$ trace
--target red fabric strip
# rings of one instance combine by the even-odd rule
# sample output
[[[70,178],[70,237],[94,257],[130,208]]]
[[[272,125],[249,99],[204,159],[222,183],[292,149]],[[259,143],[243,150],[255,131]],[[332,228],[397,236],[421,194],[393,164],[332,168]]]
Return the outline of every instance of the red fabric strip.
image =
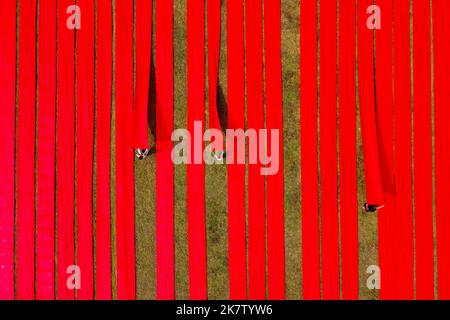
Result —
[[[15,176],[14,160],[15,154],[15,95],[16,73],[16,1],[12,0],[3,2],[0,12],[0,31],[0,43],[2,43],[2,48],[0,51],[0,100],[2,104],[2,114],[0,118],[0,144],[2,147],[2,155],[0,159],[0,266],[2,270],[0,274],[0,300],[10,300],[14,299],[14,224]]]
[[[307,300],[314,299],[320,299],[320,248],[319,239],[318,188],[317,125],[317,30],[317,6],[315,0],[305,0],[300,2],[300,87],[301,162],[302,224],[302,264],[303,286],[303,298]]]
[[[322,264],[322,293],[324,300],[339,299],[340,295],[339,278],[339,234],[337,187],[337,111],[336,90],[337,34],[336,0],[321,1],[320,20],[320,50],[321,54],[320,63],[320,162],[321,188],[321,206]]]
[[[77,264],[82,271],[82,283],[81,287],[77,292],[77,298],[83,300],[89,300],[93,299],[94,286],[93,281],[94,270],[93,269],[93,240],[92,214],[93,156],[94,130],[94,21],[95,14],[94,9],[95,2],[89,0],[78,0],[78,5],[82,10],[82,28],[77,31],[77,41],[76,52],[77,56],[76,69],[76,95],[77,99],[76,114],[76,164],[77,168],[76,187],[77,229]]]
[[[208,0],[207,5],[207,19],[208,41],[208,70],[209,92],[209,128],[221,129],[221,127],[217,107],[217,98],[218,76],[220,53],[221,27],[221,0]]]
[[[348,300],[357,300],[359,295],[358,258],[358,215],[357,180],[356,127],[356,46],[356,1],[341,1],[339,9],[340,20],[339,35],[340,42],[339,47],[339,140],[340,150],[339,154],[340,178],[340,207],[342,286],[342,298]]]
[[[267,265],[268,271],[268,298],[272,300],[276,299],[280,300],[285,298],[285,266],[284,231],[284,181],[283,140],[283,112],[282,89],[281,41],[281,4],[280,0],[264,1],[265,68],[266,88],[266,125],[268,130],[279,130],[279,138],[277,146],[271,146],[271,131],[268,135],[268,151],[277,148],[279,156],[278,172],[274,175],[267,176],[267,250],[268,263]]]
[[[57,147],[57,229],[58,236],[57,251],[57,266],[58,270],[57,283],[57,298],[63,300],[74,299],[74,291],[68,288],[67,283],[68,274],[66,272],[68,267],[75,264],[74,255],[74,177],[75,170],[74,165],[75,152],[74,149],[75,126],[75,113],[74,82],[75,84],[74,55],[75,48],[74,37],[74,30],[68,30],[66,23],[66,9],[74,3],[69,0],[60,0],[58,3],[58,26],[57,36],[58,40],[57,61]]]
[[[413,12],[414,76],[414,191],[416,267],[416,299],[434,299],[434,250],[432,176],[432,139],[431,98],[431,22],[430,17],[431,13],[430,2],[426,0],[414,0],[413,5]]]
[[[378,212],[379,221],[379,264],[382,274],[382,280],[380,295],[381,299],[390,299],[395,297],[395,275],[394,270],[395,264],[394,235],[395,211],[393,193],[394,195],[393,162],[393,105],[392,42],[392,0],[379,0],[375,3],[380,7],[383,18],[381,30],[376,30],[376,96],[377,136],[379,151],[380,171],[383,185],[383,189],[386,197],[386,207]]]
[[[205,211],[205,169],[203,163],[199,164],[189,164],[187,168],[187,202],[188,224],[190,298],[196,300],[207,300],[206,238]],[[201,122],[202,133],[204,130],[204,106],[205,76],[204,25],[205,5],[203,0],[188,0],[187,5],[187,50],[188,104],[188,129],[193,139],[195,132],[195,127],[194,122]],[[200,151],[195,147],[196,143],[194,141],[191,145],[191,157],[195,160],[195,152],[203,152],[203,147]]]
[[[135,245],[134,228],[135,224],[134,211],[134,153],[131,147],[133,114],[133,0],[121,0],[116,3],[116,44],[116,69],[116,167],[116,215],[117,259],[117,299],[122,300],[128,300],[135,299],[136,293],[135,278]]]
[[[39,26],[38,81],[38,153],[37,203],[36,276],[36,299],[47,300],[54,299],[54,289],[55,241],[54,237],[55,227],[55,154],[56,132],[56,20],[56,0],[45,0],[40,2],[39,9]]]
[[[257,300],[266,298],[265,271],[266,262],[265,252],[265,179],[259,170],[263,167],[259,163],[248,165],[248,255],[249,285],[249,298]],[[246,48],[247,92],[247,121],[248,129],[259,130],[264,128],[263,75],[262,22],[262,4],[261,0],[246,0]]]
[[[112,3],[108,0],[98,0],[97,5],[97,34],[96,38],[97,44],[97,56],[102,58],[97,63],[96,75],[97,79],[96,106],[96,137],[97,141],[96,148],[96,178],[97,182],[96,191],[96,277],[95,282],[96,288],[95,293],[98,300],[110,300],[112,296],[111,259],[111,208],[110,184],[111,124],[112,71]]]
[[[151,64],[152,32],[152,15],[153,11],[152,0],[138,0],[136,3],[136,63],[136,76],[134,104],[133,139],[132,144],[133,148],[145,149],[149,149],[148,134],[148,112],[149,90]]]
[[[175,298],[174,270],[174,167],[171,158],[172,145],[171,136],[173,129],[173,0],[168,0],[156,2],[156,75],[157,93],[156,118],[156,171],[156,246],[157,300],[170,300]]]
[[[245,182],[245,164],[229,164],[228,169],[228,231],[229,275],[230,299],[241,300],[247,298],[246,229]],[[244,75],[245,71],[244,60],[244,7],[242,1],[238,0],[227,0],[227,52],[228,60],[227,64],[228,68],[228,127],[231,129],[245,129],[245,96]],[[237,148],[234,151],[236,154]]]
[[[19,33],[19,81],[18,88],[19,92],[18,99],[17,158],[17,258],[16,262],[17,272],[17,299],[34,299],[34,268],[35,264],[34,249],[35,193],[35,147],[36,93],[36,1],[22,1],[20,2]]]
[[[360,111],[361,131],[363,144],[364,166],[366,189],[366,203],[374,205],[384,205],[384,199],[383,188],[382,184],[379,161],[379,153],[377,139],[375,108],[374,75],[374,32],[366,26],[369,15],[366,10],[373,4],[373,0],[358,0],[358,71],[359,89]]]
[[[393,88],[392,83],[393,79],[392,68],[393,61],[392,34],[392,17],[393,7],[392,0],[378,0],[377,4],[380,8],[383,16],[386,17],[382,21],[382,26],[380,30],[376,30],[376,39],[377,43],[376,52],[376,95],[377,103],[376,107],[378,144],[379,146],[380,170],[382,178],[384,192],[392,195],[394,193],[393,162]]]
[[[450,2],[443,0],[434,0],[433,5],[434,45],[434,64],[435,68],[434,72],[435,114],[435,147],[436,219],[437,254],[438,268],[438,298],[444,300],[450,299],[450,275],[448,271],[450,267],[450,234],[447,229],[450,224],[450,204],[448,200],[448,182],[450,179],[450,169],[448,165],[450,162],[450,133],[448,122],[450,115],[449,104],[450,106],[450,92],[448,89],[448,75],[450,71],[450,63],[448,57],[450,53],[450,43],[448,42],[450,29],[450,22],[446,14],[450,9]]]
[[[395,129],[395,182],[396,198],[395,221],[394,226],[402,226],[392,231],[394,242],[396,253],[395,271],[396,277],[396,298],[405,299],[414,299],[414,265],[412,199],[412,127],[411,88],[410,51],[410,0],[395,0],[394,5],[394,105]]]

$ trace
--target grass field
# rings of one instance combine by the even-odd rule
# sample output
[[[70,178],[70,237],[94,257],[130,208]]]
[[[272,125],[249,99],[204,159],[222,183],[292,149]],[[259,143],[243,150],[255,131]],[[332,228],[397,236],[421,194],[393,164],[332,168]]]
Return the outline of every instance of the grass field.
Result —
[[[301,255],[301,200],[300,177],[300,132],[299,93],[299,0],[282,0],[282,37],[284,112],[285,193],[286,285],[288,299],[300,299],[302,290]],[[206,167],[206,188],[208,288],[209,299],[228,299],[228,248],[227,237],[227,179],[226,166],[215,166]],[[144,161],[136,161],[135,169],[136,211],[137,294],[138,299],[154,299],[156,295],[155,250],[155,158],[151,157]],[[188,258],[186,212],[186,166],[177,166],[175,170],[175,195],[176,275],[176,298],[185,299],[189,297],[188,278]],[[175,128],[186,128],[186,0],[174,0],[175,84]],[[377,217],[373,215],[366,215],[360,212],[359,219],[360,295],[362,299],[377,299],[377,293],[366,289],[366,270],[369,265],[377,264]],[[220,73],[220,90],[223,94],[225,102],[227,96],[225,1],[223,1],[222,39]],[[362,172],[362,152],[358,127],[358,163],[359,201],[364,202],[364,178]],[[114,193],[114,181],[112,187]]]

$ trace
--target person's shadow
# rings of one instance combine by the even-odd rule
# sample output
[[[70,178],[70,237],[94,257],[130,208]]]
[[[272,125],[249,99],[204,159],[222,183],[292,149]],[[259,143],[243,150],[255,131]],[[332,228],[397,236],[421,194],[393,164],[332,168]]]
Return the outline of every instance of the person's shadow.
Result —
[[[222,131],[224,131],[229,128],[228,127],[228,108],[226,99],[223,90],[222,86],[218,83],[217,94],[217,104],[216,102],[218,114]]]

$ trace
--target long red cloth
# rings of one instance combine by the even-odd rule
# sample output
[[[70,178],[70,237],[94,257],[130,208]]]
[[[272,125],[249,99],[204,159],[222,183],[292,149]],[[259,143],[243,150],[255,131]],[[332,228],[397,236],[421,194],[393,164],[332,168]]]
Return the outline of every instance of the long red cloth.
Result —
[[[80,0],[76,3],[82,10],[82,25],[81,29],[77,30],[76,61],[76,170],[76,190],[77,244],[76,248],[77,256],[77,264],[82,271],[82,283],[81,288],[77,290],[77,299],[86,300],[93,300],[94,290],[93,226],[92,227],[93,209],[92,191],[93,181],[94,123],[94,39],[95,2],[89,0]]]
[[[17,290],[17,299],[34,299],[35,236],[34,238],[35,222],[35,139],[36,100],[36,2],[21,0],[20,5],[19,54],[18,95],[17,138],[18,142],[17,147],[17,246],[16,254]]]
[[[108,300],[112,299],[111,254],[111,198],[110,194],[111,146],[111,111],[112,89],[112,5],[110,0],[99,0],[97,3],[97,29],[96,44],[97,56],[101,57],[101,61],[97,60],[96,71],[96,159],[96,214],[95,218],[96,224],[96,264],[95,283],[96,287],[95,294],[96,299],[103,300]]]
[[[188,165],[187,170],[187,204],[188,224],[189,258],[189,272],[190,298],[196,300],[207,300],[206,238],[205,207],[205,168],[202,160],[200,164],[196,162]],[[188,130],[193,136],[195,133],[196,121],[202,129],[201,132],[204,132],[205,82],[205,56],[204,29],[205,5],[203,0],[188,0],[187,5],[187,54],[188,120]],[[194,141],[190,147],[192,159],[196,159],[198,156],[203,154],[203,143],[199,145]]]
[[[339,131],[340,201],[341,248],[342,288],[342,298],[346,300],[357,300],[359,292],[358,261],[358,230],[357,165],[356,130],[356,18],[356,0],[349,1],[341,1],[339,7],[339,37],[340,41],[339,46]]]
[[[208,45],[208,76],[209,88],[208,92],[209,118],[209,128],[221,129],[220,121],[217,106],[217,97],[218,77],[220,53],[221,31],[221,0],[208,0],[207,5],[207,23]]]
[[[58,47],[57,52],[57,169],[57,235],[58,239],[57,248],[57,289],[58,299],[65,300],[74,299],[74,291],[67,286],[67,268],[75,264],[74,223],[74,210],[75,162],[75,153],[74,148],[75,138],[75,91],[74,93],[75,73],[74,67],[75,59],[75,41],[74,31],[67,28],[66,19],[59,18],[57,24],[57,43]],[[68,0],[58,1],[58,17],[67,17],[66,9],[74,3]]]
[[[339,275],[339,234],[338,205],[337,162],[337,105],[336,96],[337,88],[336,84],[337,74],[336,70],[337,56],[337,16],[337,0],[321,1],[320,10],[320,130],[320,172],[321,194],[321,228],[322,286],[322,297],[327,300],[340,298]]]
[[[257,163],[249,163],[248,168],[248,254],[249,298],[257,300],[264,299],[266,295],[265,273],[266,269],[265,242],[266,242],[265,231],[265,177],[260,173],[261,165],[258,159]],[[248,129],[257,130],[264,128],[263,68],[262,5],[262,0],[245,0],[246,10],[246,52],[247,108],[247,121]]]
[[[267,265],[268,281],[268,299],[285,299],[285,260],[284,237],[284,173],[283,140],[283,109],[282,86],[281,31],[281,4],[280,0],[264,1],[264,26],[266,97],[266,126],[268,130],[279,130],[279,139],[276,145],[272,147],[271,131],[268,134],[268,150],[277,149],[279,157],[278,170],[275,174],[267,176],[267,253],[268,261]],[[276,161],[273,157],[271,161]],[[270,156],[275,157],[274,153]]]
[[[320,267],[319,216],[318,210],[319,198],[318,192],[317,119],[317,34],[316,30],[317,24],[317,5],[315,0],[305,0],[300,2],[300,114],[301,136],[301,185],[302,207],[302,264],[303,286],[303,296],[304,300],[320,299]]]
[[[449,166],[450,160],[450,133],[448,122],[450,115],[449,104],[450,106],[450,92],[448,89],[448,75],[450,71],[450,65],[448,57],[450,53],[449,33],[450,29],[450,22],[446,15],[450,8],[450,2],[443,0],[434,0],[433,5],[434,51],[434,94],[435,102],[434,106],[435,142],[435,185],[436,207],[436,230],[438,274],[438,298],[444,300],[450,299],[450,275],[448,272],[450,265],[450,234],[447,229],[450,224],[450,204],[448,200],[448,181],[450,181],[450,170]]]
[[[394,137],[393,128],[393,73],[392,66],[393,62],[392,45],[392,15],[393,9],[392,0],[379,0],[375,2],[380,8],[382,15],[387,18],[382,19],[382,28],[376,31],[376,103],[377,138],[379,150],[380,171],[386,202],[386,207],[380,210],[378,214],[379,222],[379,265],[382,272],[380,299],[389,299],[394,297],[395,280],[394,273],[394,245],[394,219],[395,202],[394,195],[395,191],[394,184],[394,162],[393,141]]]
[[[38,136],[37,167],[38,171],[37,182],[37,200],[36,265],[36,298],[42,300],[49,300],[54,299],[55,253],[55,202],[55,154],[56,132],[56,17],[56,0],[45,0],[40,2],[39,9],[39,30],[38,75]]]
[[[175,299],[174,268],[174,167],[171,157],[171,136],[173,128],[173,32],[173,0],[164,0],[156,3],[156,87],[156,167],[156,260],[157,282],[157,300]]]
[[[134,104],[133,139],[132,148],[149,149],[148,134],[148,113],[149,91],[151,65],[152,31],[152,22],[153,0],[137,0],[135,12],[136,18],[136,72]]]
[[[246,223],[245,188],[245,164],[235,164],[228,164],[228,243],[229,265],[229,281],[230,299],[242,300],[247,298]],[[239,129],[243,130],[245,127],[245,87],[244,83],[245,79],[244,52],[244,6],[241,0],[227,0],[227,52],[228,60],[227,64],[228,70],[228,127],[231,129]],[[236,153],[237,149],[236,147],[233,152]]]
[[[3,271],[0,274],[0,300],[10,300],[14,299],[14,226],[15,214],[14,210],[15,190],[15,175],[14,171],[15,151],[15,96],[16,74],[16,0],[3,2],[0,12],[0,41],[2,45],[0,52],[0,99],[2,106],[2,114],[0,118],[0,144],[2,147],[2,155],[0,159],[0,267]]]
[[[432,163],[432,130],[431,107],[431,8],[429,0],[414,0],[413,5],[413,46],[414,54],[413,58],[414,74],[414,188],[415,243],[416,267],[416,299],[434,299],[434,255],[433,212]]]
[[[116,122],[116,221],[117,265],[117,299],[122,300],[135,299],[136,294],[135,249],[135,234],[134,229],[135,225],[134,210],[134,154],[131,146],[132,134],[133,110],[133,0],[121,0],[116,3],[116,101],[116,110],[115,114]]]
[[[374,71],[374,31],[367,26],[367,20],[369,17],[367,13],[368,8],[373,4],[373,0],[358,0],[358,70],[359,90],[360,112],[361,130],[363,145],[364,167],[366,190],[366,203],[373,205],[384,205],[384,194],[380,171],[378,143],[377,140],[377,125],[375,112]]]
[[[393,236],[396,253],[394,262],[396,283],[396,299],[414,299],[414,265],[413,232],[412,197],[412,121],[411,94],[411,86],[410,33],[410,2],[406,0],[396,0],[393,5],[394,19],[394,107],[395,129],[395,197],[396,205],[394,213],[395,217]]]

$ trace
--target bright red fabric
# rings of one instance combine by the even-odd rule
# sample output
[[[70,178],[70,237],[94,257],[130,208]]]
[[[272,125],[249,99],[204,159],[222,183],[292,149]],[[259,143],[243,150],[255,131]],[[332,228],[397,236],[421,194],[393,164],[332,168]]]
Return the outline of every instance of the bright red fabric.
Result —
[[[39,28],[38,77],[39,81],[38,86],[38,137],[37,166],[38,170],[37,183],[37,200],[36,265],[36,299],[49,300],[54,299],[55,253],[55,241],[54,237],[55,227],[55,165],[56,121],[56,0],[46,0],[39,3]]]
[[[267,176],[267,252],[268,262],[267,266],[268,280],[268,298],[272,300],[276,299],[280,300],[285,298],[285,260],[284,237],[284,179],[283,134],[283,110],[282,87],[281,42],[281,4],[280,0],[264,1],[264,26],[266,97],[266,126],[269,131],[268,138],[268,150],[272,150],[271,143],[271,135],[270,130],[279,130],[278,150],[279,158],[279,171],[274,175]]]
[[[414,74],[414,192],[415,239],[416,269],[416,299],[434,299],[434,254],[433,213],[432,162],[432,138],[431,99],[431,8],[429,0],[413,0],[413,45],[414,55],[413,60]]]
[[[395,129],[395,196],[396,206],[393,215],[395,220],[392,232],[394,239],[395,252],[394,270],[396,282],[396,299],[414,299],[414,265],[413,232],[412,197],[412,120],[411,97],[411,85],[410,34],[410,2],[406,0],[396,0],[393,5],[394,19],[394,107]]]
[[[77,4],[82,10],[82,25],[81,29],[77,30],[76,63],[76,163],[77,170],[76,183],[77,248],[76,246],[77,258],[77,264],[82,271],[82,284],[81,288],[77,290],[77,299],[85,300],[89,300],[93,299],[94,293],[93,245],[92,241],[93,237],[93,225],[92,227],[93,209],[92,191],[93,181],[94,107],[94,35],[95,3],[90,0],[79,0]]]
[[[205,168],[203,161],[199,164],[197,163],[189,164],[187,168],[187,200],[189,255],[189,270],[190,298],[196,300],[207,300],[206,237],[205,204]],[[200,122],[204,133],[205,81],[205,56],[204,29],[205,5],[203,0],[188,0],[187,5],[187,48],[188,106],[188,129],[191,134],[194,134],[194,122]],[[194,142],[191,146],[191,154],[193,160],[198,154],[203,155],[203,143],[199,146]]]
[[[265,178],[260,171],[262,167],[258,160],[258,163],[248,165],[248,254],[249,298],[258,300],[266,298],[266,284],[265,279],[266,267],[265,244],[266,240],[265,233]],[[262,0],[246,0],[246,48],[247,104],[247,123],[248,129],[259,130],[264,128],[263,68],[263,51],[262,22]]]
[[[149,149],[148,134],[148,115],[149,91],[151,64],[152,32],[152,26],[153,0],[137,0],[135,12],[136,18],[136,77],[134,103],[133,139],[132,144],[133,148],[145,149]]]
[[[117,265],[117,299],[122,300],[131,300],[136,298],[135,242],[134,191],[134,154],[131,146],[132,134],[133,110],[133,0],[122,0],[116,2],[116,53],[116,109],[115,113],[116,125],[116,221]]]
[[[342,290],[342,298],[348,300],[357,300],[359,295],[358,258],[358,219],[357,176],[356,115],[356,11],[356,1],[341,1],[339,7],[339,37],[340,41],[339,47],[339,135],[340,199],[341,248]]]
[[[245,164],[230,164],[228,167],[228,238],[229,272],[230,299],[242,300],[247,298],[246,223],[245,188]],[[241,0],[227,0],[227,52],[228,60],[227,64],[228,70],[228,127],[231,129],[245,129],[245,87],[244,83],[245,79],[244,52],[244,6]],[[235,148],[234,153],[238,150]]]
[[[208,0],[207,5],[207,23],[208,45],[208,70],[209,92],[208,96],[209,98],[209,128],[221,129],[220,121],[217,106],[217,99],[218,77],[220,54],[221,30],[221,0]]]
[[[73,291],[67,288],[67,266],[78,264],[82,270],[82,287],[77,298],[89,299],[94,295],[93,244],[92,244],[92,166],[94,137],[94,1],[78,0],[82,9],[82,30],[68,30],[66,8],[73,3],[63,0],[40,0],[39,52],[35,52],[36,2],[20,1],[17,170],[14,169],[15,140],[16,1],[6,1],[0,14],[0,27],[9,31],[0,35],[0,99],[4,103],[0,120],[0,142],[4,155],[0,159],[0,298],[14,298],[14,203],[17,203],[17,298],[53,299],[56,251],[58,299],[73,299]],[[382,273],[381,299],[414,298],[411,130],[414,129],[416,298],[434,298],[433,202],[432,201],[431,52],[430,3],[426,0],[413,1],[414,46],[414,128],[411,127],[409,0],[376,0],[382,11],[382,29],[376,31],[377,48],[374,56],[374,32],[366,27],[367,7],[375,1],[359,0],[358,48],[360,107],[368,204],[387,205],[379,211],[379,252]],[[336,1],[321,2],[320,148],[317,143],[317,8],[314,0],[301,0],[300,71],[301,92],[303,298],[339,298],[338,220],[337,220],[336,80]],[[118,299],[131,299],[135,297],[133,147],[147,148],[152,1],[136,1],[137,63],[136,97],[133,97],[133,5],[131,0],[117,2],[116,74],[117,258]],[[249,284],[251,298],[265,298],[265,223],[267,222],[268,298],[284,299],[283,154],[278,175],[267,177],[267,221],[264,215],[264,177],[260,176],[260,164],[249,166],[249,283],[246,276],[245,165],[229,165],[229,263],[230,263],[230,298],[244,300]],[[339,101],[340,191],[343,298],[356,299],[358,297],[358,225],[357,224],[355,53],[355,1],[340,1]],[[157,270],[158,270],[158,299],[174,299],[173,166],[170,158],[170,135],[173,129],[173,1],[159,1],[157,5]],[[96,290],[98,299],[111,299],[110,154],[112,55],[112,3],[98,0]],[[264,42],[262,38],[262,0],[247,0],[247,83],[249,128],[264,128],[263,69],[266,73],[267,129],[282,129],[280,1],[264,1]],[[450,276],[445,275],[450,263],[450,238],[444,228],[449,224],[446,184],[449,177],[448,124],[450,96],[446,83],[449,26],[444,14],[450,8],[445,0],[434,0],[435,158],[439,298],[450,297]],[[188,197],[191,299],[207,299],[204,164],[188,167]],[[244,128],[244,73],[243,1],[227,0],[229,128]],[[188,123],[204,119],[204,1],[188,0]],[[210,127],[221,128],[216,105],[220,36],[220,0],[208,0],[208,23],[209,108]],[[317,150],[320,149],[322,252],[320,250]],[[74,195],[77,209],[77,245],[74,242]],[[37,146],[37,181],[34,181],[34,149]],[[38,79],[38,109],[35,109],[35,82]],[[14,200],[14,172],[17,172],[17,201]],[[57,219],[57,248],[54,247],[54,219]]]
[[[0,51],[0,99],[2,106],[2,114],[0,118],[0,144],[2,147],[2,155],[0,158],[0,201],[0,267],[3,271],[0,274],[0,300],[10,300],[14,299],[14,227],[15,214],[14,210],[15,194],[15,169],[14,165],[15,157],[15,96],[16,74],[16,1],[12,0],[3,2],[0,12],[0,43],[2,43],[2,48]]]
[[[67,28],[66,19],[57,19],[58,23],[57,40],[58,47],[57,56],[57,79],[58,83],[57,88],[57,234],[58,238],[57,251],[57,289],[58,299],[65,300],[74,299],[74,291],[68,288],[67,283],[67,268],[75,264],[74,247],[75,249],[74,236],[74,218],[75,152],[74,148],[75,140],[75,93],[74,89],[75,77],[74,63],[75,59],[75,42],[74,31]],[[74,3],[69,0],[58,1],[58,17],[67,17],[66,9]]]
[[[303,286],[303,296],[304,300],[320,299],[320,265],[319,222],[318,203],[319,205],[318,181],[317,104],[317,5],[315,0],[302,0],[300,4],[300,112],[301,138],[301,185],[302,207],[302,264]]]
[[[374,71],[374,30],[367,28],[367,20],[369,17],[366,10],[373,4],[373,0],[358,0],[358,69],[359,91],[360,111],[361,131],[363,143],[364,167],[366,190],[366,203],[373,205],[384,205],[384,197],[383,188],[380,171],[379,156],[379,149],[377,141],[377,125],[375,112]]]
[[[339,257],[339,222],[337,205],[338,201],[337,166],[337,104],[336,97],[337,89],[336,84],[337,74],[336,70],[337,56],[337,18],[336,14],[337,4],[336,0],[321,1],[320,10],[320,130],[320,172],[321,194],[321,235],[322,273],[322,297],[327,300],[340,298]]]
[[[112,299],[111,254],[111,198],[110,194],[111,146],[111,116],[112,82],[112,3],[108,0],[98,0],[97,5],[97,31],[96,44],[97,56],[101,57],[101,61],[97,60],[96,71],[96,83],[97,87],[96,96],[96,203],[96,214],[95,218],[96,224],[96,264],[95,283],[96,287],[95,294],[96,299],[103,300],[108,300]]]
[[[379,150],[380,171],[386,202],[386,207],[380,210],[378,214],[379,222],[379,267],[383,272],[380,296],[381,299],[390,299],[395,297],[394,260],[394,222],[395,220],[393,212],[395,210],[394,197],[394,162],[393,141],[394,137],[393,126],[393,73],[392,66],[393,62],[392,23],[392,19],[382,19],[382,28],[376,31],[376,104],[377,138]],[[383,17],[392,17],[392,0],[380,0],[375,3],[380,7]]]
[[[450,224],[450,203],[448,200],[448,181],[450,181],[450,170],[449,166],[450,160],[450,132],[448,122],[450,115],[450,92],[448,88],[448,76],[450,72],[450,63],[448,58],[450,53],[449,33],[450,31],[450,22],[447,15],[450,9],[450,2],[443,0],[433,0],[433,7],[434,49],[434,94],[435,102],[434,106],[435,142],[435,185],[436,207],[436,229],[437,251],[438,275],[438,298],[444,300],[450,299],[450,275],[448,271],[450,267],[450,234],[447,229]]]
[[[156,260],[157,282],[157,300],[170,300],[175,298],[175,287],[174,278],[175,274],[174,265],[174,167],[171,157],[172,146],[171,137],[173,129],[173,26],[173,0],[164,0],[156,3],[156,87],[156,99],[157,103],[156,108]]]
[[[17,275],[17,299],[34,299],[34,264],[35,240],[34,234],[35,226],[35,139],[36,101],[36,2],[21,0],[20,5],[19,55],[18,94],[17,137],[18,141],[17,148],[17,233],[16,267]]]

